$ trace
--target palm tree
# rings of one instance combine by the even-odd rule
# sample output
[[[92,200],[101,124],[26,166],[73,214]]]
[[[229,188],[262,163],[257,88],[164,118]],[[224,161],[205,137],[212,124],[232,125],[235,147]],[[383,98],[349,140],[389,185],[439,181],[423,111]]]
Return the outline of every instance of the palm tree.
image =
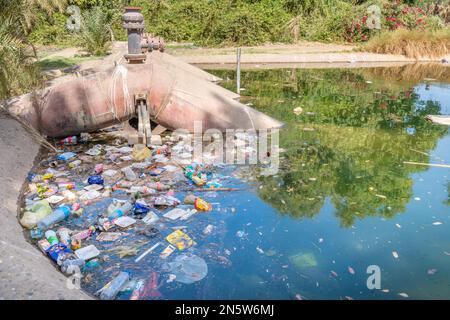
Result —
[[[27,41],[27,36],[32,29],[35,22],[36,12],[44,10],[48,15],[57,10],[61,10],[64,6],[67,0],[0,0],[0,7],[2,8],[0,12],[0,99],[19,93],[26,89],[31,89],[37,85],[39,77],[38,69],[35,63],[36,52],[32,44]]]

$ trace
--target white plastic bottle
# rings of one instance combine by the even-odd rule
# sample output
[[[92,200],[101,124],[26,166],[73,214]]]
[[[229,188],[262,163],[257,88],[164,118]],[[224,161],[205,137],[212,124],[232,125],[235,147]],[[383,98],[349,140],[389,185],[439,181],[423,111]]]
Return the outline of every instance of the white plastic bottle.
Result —
[[[100,290],[100,299],[103,300],[113,300],[122,288],[127,284],[130,279],[129,274],[125,272],[120,272],[119,275],[106,285]]]
[[[70,207],[66,206],[60,206],[49,215],[40,220],[37,225],[39,229],[44,230],[46,230],[53,225],[65,219],[70,215],[71,209]]]

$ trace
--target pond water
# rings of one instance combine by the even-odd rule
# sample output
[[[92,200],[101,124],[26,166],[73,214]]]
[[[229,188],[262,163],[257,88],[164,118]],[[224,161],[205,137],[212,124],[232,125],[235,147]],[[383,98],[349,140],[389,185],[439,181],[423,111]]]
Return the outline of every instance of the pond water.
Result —
[[[411,65],[396,68],[305,70],[290,69],[245,71],[242,75],[242,102],[285,122],[286,126],[280,133],[281,156],[279,172],[272,176],[259,175],[258,168],[225,166],[215,173],[225,187],[241,188],[235,192],[202,192],[201,197],[214,205],[210,213],[199,213],[187,221],[165,222],[156,226],[162,234],[153,238],[130,231],[114,242],[87,241],[84,245],[95,244],[101,251],[101,266],[84,271],[81,286],[91,294],[100,289],[120,271],[128,271],[133,281],[143,280],[153,282],[147,299],[404,299],[450,299],[450,169],[404,164],[404,161],[444,164],[450,164],[450,136],[448,128],[426,122],[423,117],[428,114],[450,114],[450,67]],[[174,281],[158,254],[168,245],[163,238],[180,225],[184,226],[187,234],[197,243],[187,251],[204,259],[208,267],[207,276],[200,281],[189,284]],[[86,206],[82,217],[69,219],[65,225],[73,230],[83,230],[94,224],[113,200],[109,198]],[[378,266],[380,270],[380,289],[368,289],[368,266]],[[83,187],[96,162],[83,156],[88,167],[79,177],[73,176],[77,191]],[[220,84],[233,91],[235,83],[233,71],[209,70],[225,80]],[[137,263],[134,259],[158,241],[164,244]],[[119,258],[117,246],[128,246],[123,251],[136,251]],[[175,196],[182,201],[187,193],[175,187]],[[131,291],[123,291],[116,298],[129,300]],[[121,199],[130,196],[115,190],[112,196]],[[181,254],[175,251],[167,261],[172,261]],[[205,232],[207,225],[215,226],[212,232]],[[155,211],[160,215],[166,211]]]
[[[231,268],[207,281],[212,294],[197,293],[196,298],[258,298],[293,299],[297,294],[306,299],[403,299],[404,293],[415,299],[450,299],[450,169],[403,164],[403,161],[450,164],[450,135],[447,127],[433,125],[423,120],[426,114],[450,115],[450,68],[436,65],[409,65],[395,68],[306,70],[292,69],[244,71],[242,75],[242,101],[286,123],[286,128],[280,132],[280,146],[286,150],[282,155],[280,173],[273,177],[259,177],[253,193],[237,196],[232,200],[239,213],[227,220],[228,230],[223,241],[225,245],[235,247]],[[381,290],[368,290],[366,268],[376,264],[381,270]],[[235,90],[234,71],[210,71],[226,80],[221,84],[231,90]],[[246,240],[236,240],[235,232],[242,229],[249,234]],[[300,106],[304,111],[298,116],[292,110]],[[255,247],[261,248],[266,254],[259,253]]]

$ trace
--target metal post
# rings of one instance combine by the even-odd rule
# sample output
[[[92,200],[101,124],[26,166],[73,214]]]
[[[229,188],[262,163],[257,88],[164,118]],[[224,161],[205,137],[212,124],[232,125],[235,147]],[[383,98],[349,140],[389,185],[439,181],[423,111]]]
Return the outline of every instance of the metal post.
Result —
[[[236,77],[237,85],[237,93],[240,94],[241,78],[241,48],[237,48],[237,69],[236,73],[237,73]]]

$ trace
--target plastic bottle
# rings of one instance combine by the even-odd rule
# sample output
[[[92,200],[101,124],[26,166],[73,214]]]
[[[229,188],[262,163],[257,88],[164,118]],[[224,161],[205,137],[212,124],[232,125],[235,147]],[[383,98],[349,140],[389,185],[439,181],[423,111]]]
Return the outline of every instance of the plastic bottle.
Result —
[[[89,228],[72,235],[71,240],[73,242],[84,240],[90,237],[95,231],[96,230],[94,226],[89,227]]]
[[[135,181],[137,178],[137,177],[133,170],[129,167],[126,167],[121,170],[124,174],[127,180],[131,181]]]
[[[103,300],[113,300],[121,289],[122,288],[126,285],[130,278],[128,273],[124,272],[120,272],[119,275],[106,285],[100,290],[100,299]]]
[[[132,210],[133,206],[130,202],[127,202],[120,207],[116,209],[108,215],[108,219],[111,221],[117,218],[121,217],[125,215]]]
[[[82,161],[80,160],[76,160],[74,161],[69,163],[69,167],[71,168],[75,168],[81,165]]]
[[[58,142],[59,145],[76,145],[77,143],[77,136],[72,136],[65,138],[59,141]]]
[[[104,169],[104,168],[103,164],[96,164],[94,168],[95,173],[98,175],[102,173]]]
[[[38,222],[37,226],[42,230],[46,230],[51,226],[67,218],[70,214],[71,209],[67,206],[61,206],[54,210],[52,214],[48,215]]]
[[[81,270],[85,265],[85,261],[82,259],[72,259],[70,260],[66,260],[62,263],[61,267],[61,271],[67,275],[70,275],[78,271],[82,271]]]
[[[66,228],[62,227],[58,229],[56,233],[59,238],[61,243],[66,244],[64,245],[69,246],[71,241],[70,232],[70,230]]]
[[[45,232],[45,236],[47,240],[52,246],[59,243],[58,236],[57,238],[56,232],[53,231],[53,230],[49,230]]]
[[[154,183],[149,183],[148,186],[149,188],[154,189],[158,191],[162,191],[169,190],[170,188],[170,186],[163,184],[159,182],[152,182]]]
[[[184,202],[186,204],[194,204],[195,209],[199,210],[200,211],[211,211],[212,209],[212,205],[204,200],[192,194],[190,194],[185,197]]]
[[[60,153],[57,157],[57,160],[67,161],[71,159],[76,156],[76,154],[72,152],[66,152],[61,154]]]
[[[130,193],[136,193],[138,192],[145,195],[151,194],[155,194],[156,192],[156,190],[148,187],[146,186],[132,186],[129,190]]]

